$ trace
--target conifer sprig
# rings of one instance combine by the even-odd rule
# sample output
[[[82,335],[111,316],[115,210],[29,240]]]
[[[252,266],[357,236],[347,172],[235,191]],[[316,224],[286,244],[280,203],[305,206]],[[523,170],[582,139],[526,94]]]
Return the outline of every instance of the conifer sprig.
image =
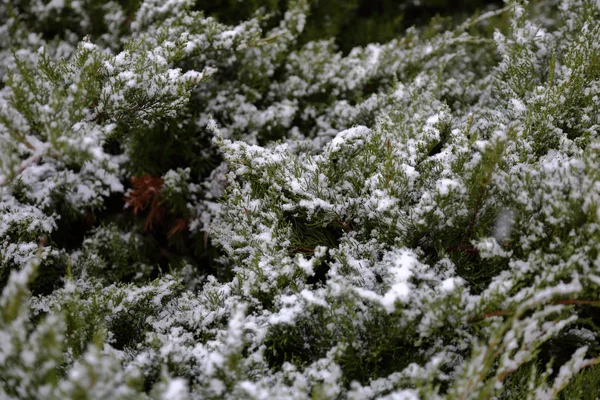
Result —
[[[257,0],[239,5],[188,0],[115,2],[4,1],[0,11],[0,167],[0,398],[187,399],[221,398],[384,399],[577,398],[599,392],[600,201],[600,6],[593,0],[510,1],[454,23],[442,19],[411,28],[391,40],[338,51],[339,38],[315,37],[315,21],[329,21],[322,32],[340,32],[341,15],[319,15],[337,0],[318,2]],[[359,1],[345,2],[340,10],[355,10]]]

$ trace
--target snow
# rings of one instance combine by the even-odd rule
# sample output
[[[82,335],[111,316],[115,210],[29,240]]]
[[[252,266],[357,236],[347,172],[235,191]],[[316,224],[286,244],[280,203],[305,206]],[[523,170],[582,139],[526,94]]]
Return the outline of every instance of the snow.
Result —
[[[193,0],[144,0],[132,16],[117,2],[107,2],[97,16],[109,29],[96,37],[80,38],[92,22],[83,2],[54,0],[22,6],[46,26],[64,6],[81,25],[51,40],[24,17],[18,26],[7,20],[14,51],[1,47],[3,87],[0,93],[0,275],[10,276],[2,291],[0,331],[0,372],[9,388],[27,398],[70,397],[78,390],[99,398],[136,398],[139,382],[152,378],[148,393],[165,398],[245,397],[268,398],[430,398],[430,382],[441,382],[439,397],[502,396],[502,375],[534,361],[549,339],[561,340],[564,332],[592,345],[598,332],[580,326],[578,308],[557,301],[585,299],[600,286],[600,261],[593,258],[600,232],[599,135],[599,86],[585,77],[598,50],[598,11],[569,0],[548,16],[545,6],[526,10],[515,3],[483,14],[439,35],[410,28],[401,38],[340,52],[334,39],[300,44],[297,31],[306,24],[307,2],[289,8],[279,25],[259,15],[229,26],[194,9]],[[118,206],[131,178],[147,174],[163,181],[157,204],[166,217],[151,228],[143,226],[150,209],[135,214]],[[584,347],[560,367],[556,382],[539,382],[537,398],[556,398],[554,384],[564,384],[586,364]],[[490,40],[476,34],[475,24],[491,23],[504,12],[509,25]],[[50,293],[27,290],[35,271],[40,277],[61,276]],[[401,359],[403,367],[381,374],[379,355]],[[345,374],[366,358],[372,364],[350,385]],[[38,385],[59,363],[64,370],[57,384]],[[556,52],[552,83],[537,68],[547,68],[551,50]],[[186,221],[189,230],[168,238],[174,222]],[[54,63],[52,73],[39,73],[46,56]],[[98,330],[101,343],[89,343],[89,330]],[[164,148],[152,150],[150,139],[159,136]],[[381,338],[382,323],[394,339]],[[432,156],[431,149],[441,142],[443,149]],[[473,320],[482,328],[473,337]],[[53,340],[66,348],[48,346]]]
[[[409,286],[406,282],[401,282],[393,285],[385,294],[380,300],[381,303],[388,313],[391,313],[395,311],[395,305],[396,301],[406,301],[408,298],[411,291]]]
[[[447,279],[443,280],[441,284],[441,290],[444,292],[450,292],[454,290],[457,286],[457,278],[452,277]]]
[[[526,107],[521,100],[514,98],[512,100],[511,98],[511,103],[513,107],[513,108],[517,114],[521,114],[525,112],[527,109]]]
[[[498,243],[502,243],[505,239],[506,240],[511,236],[515,221],[514,220],[514,213],[512,210],[505,208],[499,214],[497,218],[495,223],[493,236]]]
[[[347,144],[354,144],[354,146],[360,144],[362,139],[370,135],[371,131],[370,129],[364,126],[360,126],[358,127],[352,128],[341,132],[337,134],[333,140],[328,144],[327,149],[330,153],[334,153],[339,151]]]
[[[440,195],[445,196],[449,195],[451,191],[455,189],[456,188],[460,187],[460,183],[457,180],[445,178],[436,182],[436,186],[438,191]]]
[[[512,256],[512,251],[507,251],[499,244],[495,238],[489,237],[473,243],[475,247],[479,252],[479,255],[484,259],[499,257],[508,258]]]
[[[313,267],[315,259],[313,258],[306,260],[302,255],[300,255],[297,260],[298,264],[298,267],[302,270],[309,276],[310,276],[314,275],[314,271]]]
[[[187,384],[185,380],[180,378],[177,378],[170,381],[166,389],[163,394],[164,398],[167,399],[180,400],[184,400],[189,398]]]

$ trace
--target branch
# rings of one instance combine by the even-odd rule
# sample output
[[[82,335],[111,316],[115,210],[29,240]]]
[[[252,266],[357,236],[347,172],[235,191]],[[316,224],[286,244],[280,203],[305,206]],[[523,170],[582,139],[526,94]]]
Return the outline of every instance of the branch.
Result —
[[[13,179],[18,176],[22,173],[28,168],[32,165],[38,162],[43,156],[48,155],[54,158],[58,158],[59,154],[55,151],[54,151],[49,154],[39,153],[34,154],[20,164],[19,168],[16,172],[11,178],[7,177],[0,180],[0,187],[5,186],[12,182]]]
[[[314,249],[302,246],[290,246],[290,249],[294,251],[301,251],[305,252],[314,253],[315,250]]]
[[[336,218],[336,222],[338,222],[340,226],[345,230],[343,231],[349,232],[353,230],[353,229],[346,224],[340,217]]]
[[[593,306],[600,307],[600,300],[585,300],[569,299],[564,300],[558,300],[551,303],[553,305],[589,305]],[[478,322],[490,317],[499,316],[511,316],[514,312],[507,310],[497,310],[497,311],[486,313],[482,315],[468,319],[468,323],[473,323]]]

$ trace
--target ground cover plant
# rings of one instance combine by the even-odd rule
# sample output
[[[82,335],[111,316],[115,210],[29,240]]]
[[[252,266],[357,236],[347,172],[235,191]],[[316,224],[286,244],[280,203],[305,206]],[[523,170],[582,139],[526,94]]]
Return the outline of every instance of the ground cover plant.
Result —
[[[0,398],[13,399],[339,399],[507,399],[596,398],[599,394],[600,212],[600,2],[592,0],[509,1],[450,17],[439,17],[399,32],[381,31],[358,37],[350,28],[370,30],[362,1],[196,1],[190,0],[72,1],[13,0],[0,3]],[[444,9],[446,2],[400,2],[391,27],[424,4]],[[353,47],[359,37],[380,41]]]

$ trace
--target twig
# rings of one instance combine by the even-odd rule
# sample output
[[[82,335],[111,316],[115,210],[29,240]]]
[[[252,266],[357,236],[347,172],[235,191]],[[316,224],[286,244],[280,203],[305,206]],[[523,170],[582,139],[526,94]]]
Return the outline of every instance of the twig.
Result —
[[[346,232],[350,232],[354,230],[346,224],[341,218],[336,218],[336,220],[340,225]]]
[[[447,251],[451,253],[460,251],[461,252],[465,254],[479,254],[479,250],[471,245],[463,243],[460,243],[456,245],[447,249]]]
[[[564,300],[558,300],[551,303],[553,305],[589,305],[596,306],[600,307],[600,300],[585,300],[569,299]],[[477,317],[474,317],[468,320],[469,323],[473,323],[481,321],[487,318],[498,316],[508,316],[512,315],[512,312],[507,310],[499,310],[487,313]]]
[[[489,318],[495,316],[508,316],[512,314],[511,312],[503,310],[500,310],[488,313],[487,313],[480,316],[469,319],[468,322],[471,323],[478,322],[487,318]]]
[[[27,159],[23,161],[16,172],[13,177],[10,178],[6,177],[0,181],[0,187],[8,185],[14,178],[24,172],[28,168],[32,165],[38,162],[44,155],[43,153],[36,153],[31,156]],[[56,153],[49,154],[55,158],[59,155]]]
[[[315,250],[307,247],[299,246],[291,246],[291,248],[292,250],[301,251],[312,253],[314,253]]]

